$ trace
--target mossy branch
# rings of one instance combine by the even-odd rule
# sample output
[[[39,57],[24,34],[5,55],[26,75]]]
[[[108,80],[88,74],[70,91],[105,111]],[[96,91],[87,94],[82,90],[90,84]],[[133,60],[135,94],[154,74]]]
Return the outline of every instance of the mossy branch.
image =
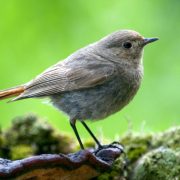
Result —
[[[128,133],[123,136],[122,137],[119,142],[124,145],[124,148],[126,155],[121,153],[117,148],[103,149],[99,156],[95,155],[92,150],[80,151],[74,154],[68,154],[77,151],[77,146],[72,138],[56,131],[46,122],[41,122],[43,121],[36,116],[31,115],[23,117],[14,118],[12,125],[9,129],[0,132],[0,154],[3,159],[0,160],[0,179],[3,179],[3,172],[10,172],[19,168],[18,164],[23,162],[25,166],[21,166],[22,170],[16,178],[19,179],[27,179],[31,177],[35,177],[38,179],[50,177],[56,179],[64,174],[72,180],[80,178],[87,179],[94,178],[92,179],[107,180],[111,179],[128,180],[176,180],[180,179],[180,127],[174,127],[164,132],[147,134]],[[94,143],[90,143],[86,143],[93,148],[94,148]],[[5,160],[7,159],[15,160],[18,159],[22,159],[15,161]],[[15,165],[8,169],[8,166],[13,164]],[[30,172],[27,177],[25,172]],[[51,154],[49,155],[39,155],[41,154]],[[60,155],[56,155],[59,153],[64,153]],[[25,158],[30,157],[29,160]],[[63,158],[67,161],[62,160]]]

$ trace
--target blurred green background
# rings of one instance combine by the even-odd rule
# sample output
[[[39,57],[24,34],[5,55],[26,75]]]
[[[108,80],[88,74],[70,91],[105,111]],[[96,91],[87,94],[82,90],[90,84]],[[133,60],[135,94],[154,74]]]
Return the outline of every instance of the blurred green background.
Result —
[[[146,47],[144,57],[145,74],[142,85],[138,93],[132,102],[124,109],[120,112],[107,118],[103,121],[94,122],[88,124],[98,136],[104,136],[109,138],[113,138],[118,134],[131,129],[138,131],[157,131],[165,129],[171,126],[180,124],[180,24],[180,0],[174,0],[170,1],[166,0],[153,0],[149,1],[139,0],[93,0],[89,1],[83,0],[68,0],[64,1],[60,0],[10,0],[6,1],[0,0],[0,89],[4,89],[24,83],[30,80],[47,68],[57,62],[58,60],[63,59],[76,50],[88,44],[98,40],[108,34],[119,29],[133,29],[139,32],[146,37],[159,37],[161,40]],[[69,125],[67,117],[46,103],[40,103],[47,100],[31,99],[7,104],[6,100],[0,102],[0,126],[4,127],[8,127],[12,118],[16,116],[23,115],[32,112],[47,119],[54,126],[65,132],[73,133]],[[79,123],[78,127],[83,137],[89,137]]]

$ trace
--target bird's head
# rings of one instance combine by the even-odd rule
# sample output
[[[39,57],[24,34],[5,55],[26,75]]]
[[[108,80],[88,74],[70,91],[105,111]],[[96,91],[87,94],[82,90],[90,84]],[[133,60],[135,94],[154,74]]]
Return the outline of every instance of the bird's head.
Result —
[[[99,41],[98,44],[99,47],[102,47],[103,51],[109,55],[109,56],[116,57],[115,59],[118,63],[118,59],[121,61],[126,61],[130,63],[139,64],[142,58],[142,55],[143,49],[146,45],[155,41],[159,39],[157,38],[145,38],[137,32],[132,30],[123,30],[112,33]]]

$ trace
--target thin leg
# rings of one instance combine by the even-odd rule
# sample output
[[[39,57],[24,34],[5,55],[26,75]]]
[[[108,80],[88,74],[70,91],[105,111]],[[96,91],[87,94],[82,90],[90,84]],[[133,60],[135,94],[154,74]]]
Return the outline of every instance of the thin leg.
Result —
[[[81,121],[81,122],[85,128],[89,133],[97,144],[100,149],[102,146],[98,140],[89,128],[84,121]]]
[[[84,149],[84,147],[81,140],[76,127],[75,125],[75,121],[71,122],[73,121],[70,121],[70,124],[75,134],[81,148],[82,149]]]

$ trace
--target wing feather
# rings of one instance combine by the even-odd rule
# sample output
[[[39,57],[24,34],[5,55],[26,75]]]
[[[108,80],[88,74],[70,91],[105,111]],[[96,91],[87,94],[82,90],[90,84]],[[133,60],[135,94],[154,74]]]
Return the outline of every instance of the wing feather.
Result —
[[[57,64],[48,69],[33,80],[28,83],[25,87],[25,92],[15,99],[15,100],[27,98],[32,97],[36,97],[47,96],[55,94],[69,91],[85,89],[86,88],[90,88],[101,84],[107,81],[111,78],[114,73],[115,69],[114,65],[110,63],[104,63],[106,62],[101,63],[94,61],[90,62],[92,63],[86,63],[82,65],[78,64],[77,66],[71,66],[70,64],[60,63]]]

